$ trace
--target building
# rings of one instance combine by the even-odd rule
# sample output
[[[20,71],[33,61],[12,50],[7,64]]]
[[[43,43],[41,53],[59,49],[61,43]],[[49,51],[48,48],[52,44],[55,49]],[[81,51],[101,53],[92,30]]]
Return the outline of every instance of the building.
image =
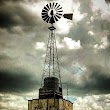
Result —
[[[39,99],[36,99],[28,100],[28,110],[73,110],[73,103],[67,100],[63,99],[62,90],[62,88],[58,86],[58,78],[54,77],[47,77],[44,79],[44,83],[43,88],[40,88],[39,91]]]

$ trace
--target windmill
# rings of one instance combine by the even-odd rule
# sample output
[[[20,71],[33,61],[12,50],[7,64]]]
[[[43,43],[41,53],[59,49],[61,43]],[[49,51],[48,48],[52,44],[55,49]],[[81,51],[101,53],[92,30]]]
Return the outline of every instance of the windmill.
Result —
[[[42,19],[48,23],[52,24],[51,25],[48,29],[49,29],[49,36],[48,41],[46,54],[44,66],[42,78],[41,84],[41,88],[39,90],[39,99],[37,100],[32,100],[28,101],[28,110],[61,110],[73,110],[73,103],[69,101],[64,100],[63,97],[62,86],[60,73],[58,57],[57,49],[56,44],[55,33],[55,29],[56,29],[53,24],[57,21],[63,16],[64,18],[72,20],[72,18],[73,14],[62,14],[63,12],[62,8],[58,3],[52,2],[54,3],[50,3],[43,7],[41,15],[42,15]]]
[[[60,87],[61,85],[61,81],[60,72],[59,65],[58,56],[56,44],[55,33],[55,29],[56,29],[53,24],[57,22],[61,17],[63,17],[67,19],[72,20],[73,14],[71,13],[63,14],[63,10],[61,6],[57,3],[53,2],[54,3],[50,3],[45,6],[44,7],[42,10],[41,16],[42,14],[42,19],[48,23],[52,24],[51,25],[49,28],[50,31],[49,36],[47,47],[47,49],[44,68],[42,79],[42,81],[41,85],[43,85],[44,78],[48,76],[49,77],[54,76],[52,77],[56,77],[58,78],[60,82]]]

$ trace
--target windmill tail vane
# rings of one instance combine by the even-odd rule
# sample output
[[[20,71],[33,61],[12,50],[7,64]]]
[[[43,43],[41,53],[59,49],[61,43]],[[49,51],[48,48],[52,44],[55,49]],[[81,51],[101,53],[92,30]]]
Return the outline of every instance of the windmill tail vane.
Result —
[[[64,14],[63,17],[67,19],[72,20],[73,16],[73,14],[71,13],[67,14]]]

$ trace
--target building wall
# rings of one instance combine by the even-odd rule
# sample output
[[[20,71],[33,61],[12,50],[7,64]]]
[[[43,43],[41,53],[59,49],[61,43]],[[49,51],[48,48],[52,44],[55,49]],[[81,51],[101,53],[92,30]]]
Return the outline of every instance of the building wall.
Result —
[[[46,110],[47,106],[48,108],[48,110],[55,110],[56,107],[56,110],[62,110],[64,107],[64,110],[73,110],[73,103],[67,100],[63,99],[35,99],[31,100],[28,100],[28,110]]]

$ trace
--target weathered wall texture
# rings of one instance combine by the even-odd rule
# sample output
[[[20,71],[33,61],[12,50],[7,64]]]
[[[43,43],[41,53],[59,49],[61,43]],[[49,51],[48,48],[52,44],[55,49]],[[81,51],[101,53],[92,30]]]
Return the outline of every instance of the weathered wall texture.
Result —
[[[70,102],[70,101],[63,99],[34,99],[32,100],[28,100],[28,110],[46,110],[47,106],[48,108],[48,110],[56,110],[54,109],[58,110],[62,110],[64,106],[64,110],[73,110],[73,103]]]

